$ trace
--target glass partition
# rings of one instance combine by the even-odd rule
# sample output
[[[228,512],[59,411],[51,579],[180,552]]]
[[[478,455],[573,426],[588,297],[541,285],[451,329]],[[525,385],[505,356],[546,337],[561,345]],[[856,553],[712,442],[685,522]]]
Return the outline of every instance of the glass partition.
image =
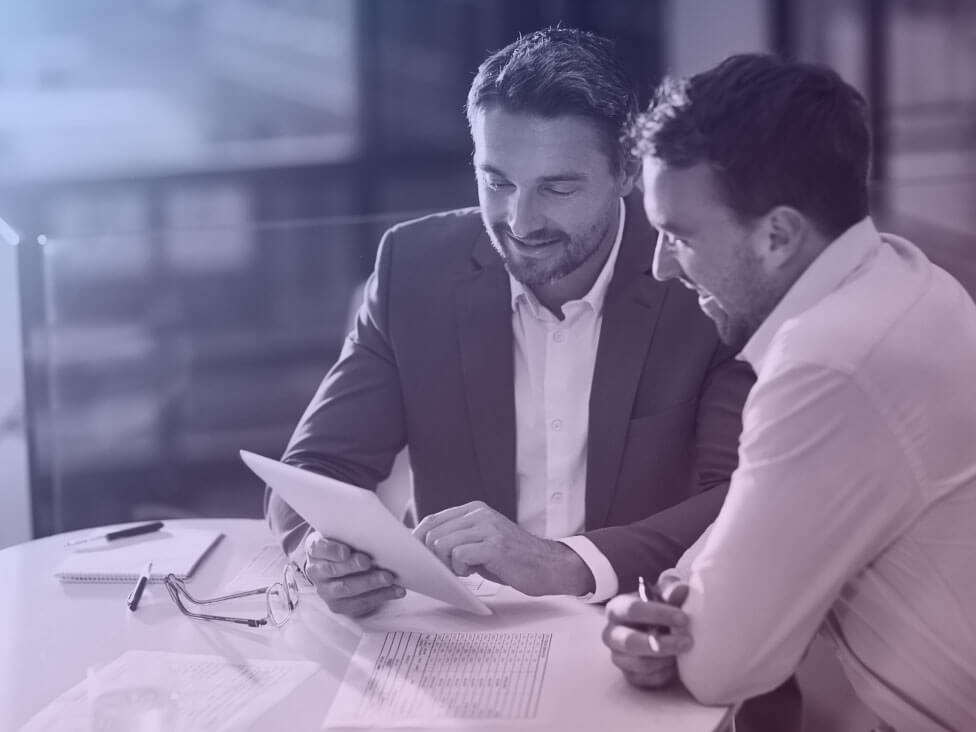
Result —
[[[150,219],[136,198],[114,197],[116,228],[123,222],[131,230],[110,234],[78,234],[98,221],[98,203],[77,207],[69,198],[56,203],[55,228],[36,243],[42,261],[45,325],[33,331],[33,353],[43,356],[44,407],[32,413],[35,501],[47,499],[52,532],[117,521],[186,516],[260,516],[262,487],[240,463],[236,450],[243,448],[271,456],[279,455],[312,393],[336,357],[361,294],[360,282],[371,268],[375,244],[384,228],[419,211],[370,217],[311,218],[235,225],[246,205],[230,191],[216,191],[200,198],[175,194],[164,201],[169,221],[204,221],[155,231],[147,227]]]

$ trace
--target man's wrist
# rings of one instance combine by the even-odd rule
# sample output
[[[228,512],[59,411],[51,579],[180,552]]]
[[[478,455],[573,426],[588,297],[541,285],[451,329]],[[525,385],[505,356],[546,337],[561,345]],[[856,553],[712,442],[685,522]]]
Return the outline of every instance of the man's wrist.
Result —
[[[547,594],[559,594],[577,596],[583,596],[594,592],[596,587],[595,579],[588,565],[572,548],[559,541],[547,541],[554,558],[554,567],[551,575],[553,587]]]

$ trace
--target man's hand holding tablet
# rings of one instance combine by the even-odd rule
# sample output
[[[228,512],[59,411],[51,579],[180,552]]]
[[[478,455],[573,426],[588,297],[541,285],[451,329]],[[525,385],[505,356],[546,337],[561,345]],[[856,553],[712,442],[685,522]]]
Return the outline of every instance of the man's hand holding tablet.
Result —
[[[404,597],[405,589],[396,583],[396,578],[393,572],[375,566],[370,556],[337,540],[325,538],[317,531],[312,531],[305,540],[306,560],[305,573],[332,612],[353,617],[359,617],[372,613],[388,601]]]
[[[388,600],[403,596],[405,588],[437,599],[476,614],[491,615],[491,610],[478,598],[386,508],[373,492],[306,470],[242,450],[241,457],[248,466],[280,495],[312,527],[305,545],[307,557],[304,569],[320,594],[333,612],[358,617],[375,610]]]

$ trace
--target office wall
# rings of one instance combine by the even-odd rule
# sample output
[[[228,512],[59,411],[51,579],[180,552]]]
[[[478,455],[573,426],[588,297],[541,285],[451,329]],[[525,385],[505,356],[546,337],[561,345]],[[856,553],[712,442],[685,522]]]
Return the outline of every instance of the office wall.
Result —
[[[28,540],[30,536],[30,511],[25,439],[23,428],[23,392],[22,355],[16,270],[16,249],[0,235],[0,548]]]
[[[717,2],[713,0],[671,0],[667,3],[665,21],[667,30],[663,35],[666,46],[666,68],[669,73],[683,75],[698,73],[718,63],[730,54],[745,52],[762,52],[770,50],[769,35],[767,31],[769,3],[765,0],[738,0],[734,2]]]

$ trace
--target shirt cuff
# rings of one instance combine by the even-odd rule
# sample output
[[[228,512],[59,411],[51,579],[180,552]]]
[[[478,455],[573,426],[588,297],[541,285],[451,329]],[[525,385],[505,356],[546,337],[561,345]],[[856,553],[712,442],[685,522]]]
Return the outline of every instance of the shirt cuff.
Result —
[[[619,580],[613,567],[608,559],[595,545],[592,541],[583,536],[576,535],[558,540],[579,555],[594,577],[595,585],[594,592],[579,596],[578,599],[593,603],[599,603],[608,600],[617,594],[619,590]]]

